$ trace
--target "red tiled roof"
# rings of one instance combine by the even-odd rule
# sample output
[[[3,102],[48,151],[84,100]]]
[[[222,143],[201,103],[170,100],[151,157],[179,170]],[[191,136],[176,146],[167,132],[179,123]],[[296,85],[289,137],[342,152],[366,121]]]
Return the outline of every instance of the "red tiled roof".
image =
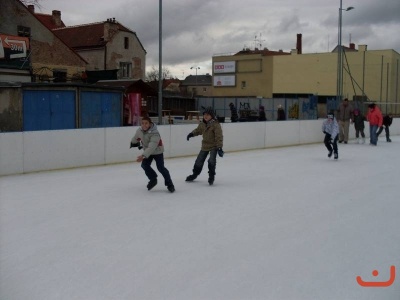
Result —
[[[271,51],[267,49],[263,49],[261,50],[257,49],[253,50],[247,49],[245,50],[240,51],[234,55],[238,55],[255,54],[260,54],[263,56],[268,56],[285,55],[290,55],[290,53],[281,51]]]
[[[55,23],[53,18],[52,15],[36,13],[33,14],[49,29],[52,30],[56,28],[65,27],[65,25],[62,20],[61,23],[62,23],[60,27],[57,27],[56,23]]]
[[[108,43],[104,39],[104,26],[106,22],[98,22],[100,23],[95,23],[73,26],[61,28],[54,29],[53,32],[67,44],[72,48],[77,49],[91,48],[102,47]],[[117,23],[119,31],[133,32],[127,28],[118,23]]]

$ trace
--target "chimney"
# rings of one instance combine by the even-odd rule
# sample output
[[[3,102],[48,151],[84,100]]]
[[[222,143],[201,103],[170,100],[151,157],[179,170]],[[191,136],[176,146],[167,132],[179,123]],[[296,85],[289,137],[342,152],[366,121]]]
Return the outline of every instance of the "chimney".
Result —
[[[35,8],[34,5],[28,5],[28,10],[33,13],[35,12]]]
[[[61,11],[55,10],[53,10],[52,13],[52,19],[54,23],[57,26],[55,27],[60,27],[62,26],[61,15]]]
[[[367,45],[359,45],[358,47],[358,51],[363,52],[367,51]]]
[[[115,19],[116,18],[107,18],[107,20],[108,21],[104,22],[104,31],[103,40],[107,42],[111,40],[111,39],[118,30],[118,25]]]
[[[353,43],[351,43],[350,42],[349,47],[351,50],[355,50],[355,44]]]
[[[297,52],[298,54],[302,54],[302,34],[297,34],[297,41],[296,46]]]

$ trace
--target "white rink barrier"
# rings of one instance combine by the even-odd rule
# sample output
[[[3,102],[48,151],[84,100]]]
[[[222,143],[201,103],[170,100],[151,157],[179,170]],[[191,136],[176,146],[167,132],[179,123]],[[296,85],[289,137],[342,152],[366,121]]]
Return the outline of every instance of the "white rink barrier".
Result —
[[[50,170],[121,163],[134,161],[139,152],[129,148],[131,139],[138,127],[115,127],[109,128],[39,131],[4,133],[0,133],[0,176]],[[224,138],[224,151],[229,152],[316,143],[322,143],[323,137],[321,130],[323,119],[318,120],[250,122],[230,123],[222,123]],[[162,137],[165,149],[165,158],[197,155],[201,145],[201,137],[192,138],[188,143],[186,136],[198,125],[194,124],[183,124],[179,125],[162,125],[158,127]],[[394,119],[390,129],[391,135],[400,135],[400,119]],[[350,136],[353,140],[355,136],[354,125],[350,125]],[[369,138],[369,125],[365,123],[365,133]],[[382,131],[381,140],[385,137]]]

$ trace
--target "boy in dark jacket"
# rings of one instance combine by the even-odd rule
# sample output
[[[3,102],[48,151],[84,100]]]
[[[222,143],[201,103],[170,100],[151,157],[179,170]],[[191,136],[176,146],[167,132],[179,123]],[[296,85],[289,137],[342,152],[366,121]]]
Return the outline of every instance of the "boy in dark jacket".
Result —
[[[383,131],[383,127],[384,125],[386,136],[386,138],[387,142],[391,142],[390,135],[390,133],[389,128],[392,123],[393,118],[392,117],[390,114],[387,114],[383,119],[383,126],[380,127],[377,133],[377,137]]]
[[[364,121],[366,121],[366,119],[364,115],[357,109],[356,108],[353,112],[353,120],[356,133],[356,142],[359,143],[360,143],[359,135],[361,134],[362,140],[362,144],[366,143],[365,142],[365,138],[364,127],[365,129]]]
[[[237,109],[235,107],[233,103],[230,103],[229,105],[231,112],[231,122],[237,122],[239,118],[238,115]]]
[[[198,127],[188,134],[187,139],[189,142],[189,139],[195,136],[201,135],[203,136],[202,145],[201,149],[198,155],[193,168],[193,174],[188,176],[186,179],[186,181],[190,182],[196,179],[201,172],[205,161],[209,153],[210,157],[208,160],[209,179],[208,180],[209,185],[212,185],[214,183],[216,166],[216,159],[217,153],[221,158],[224,154],[224,151],[222,150],[223,144],[223,135],[221,126],[215,118],[214,110],[210,107],[203,112],[203,120],[198,126]]]

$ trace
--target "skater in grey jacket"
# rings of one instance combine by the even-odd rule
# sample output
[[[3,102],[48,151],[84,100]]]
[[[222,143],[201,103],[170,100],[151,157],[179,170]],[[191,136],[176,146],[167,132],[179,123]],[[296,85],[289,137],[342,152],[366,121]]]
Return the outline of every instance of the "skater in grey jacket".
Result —
[[[323,133],[325,134],[324,143],[326,147],[328,150],[328,156],[329,158],[333,155],[331,154],[334,153],[334,159],[338,159],[338,147],[337,145],[339,130],[338,122],[336,120],[332,111],[328,113],[327,118],[323,123],[322,128]]]
[[[164,178],[166,186],[171,193],[175,191],[174,185],[173,185],[169,171],[164,165],[164,159],[163,155],[164,149],[161,137],[157,129],[157,127],[147,116],[141,119],[141,127],[139,127],[131,141],[131,147],[137,147],[140,149],[144,148],[143,154],[137,157],[136,161],[141,162],[141,166],[149,180],[147,187],[150,191],[157,183],[157,174],[151,167],[152,160],[155,160],[157,168]]]

